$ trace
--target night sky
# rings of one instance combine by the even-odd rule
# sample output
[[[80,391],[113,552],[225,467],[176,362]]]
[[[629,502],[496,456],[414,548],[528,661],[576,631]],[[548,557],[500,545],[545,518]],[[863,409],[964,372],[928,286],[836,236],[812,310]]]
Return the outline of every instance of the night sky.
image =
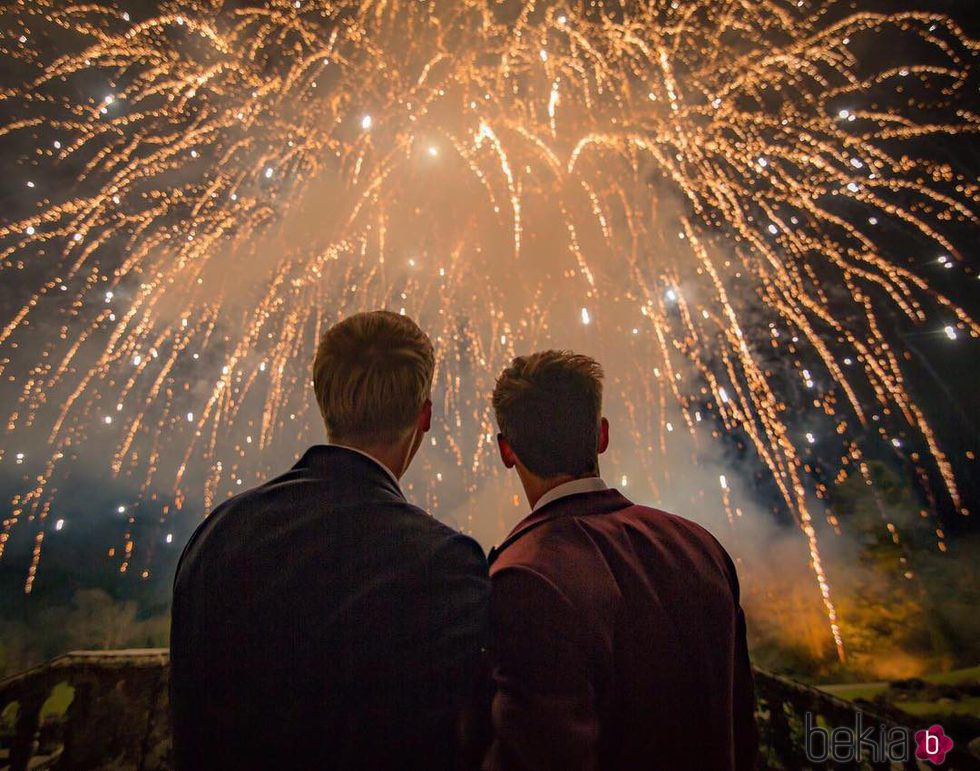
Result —
[[[74,11],[57,2],[12,4],[0,16],[0,145],[6,173],[0,179],[0,499],[4,508],[0,611],[27,620],[41,607],[68,603],[79,588],[98,586],[153,613],[165,610],[179,551],[210,506],[287,468],[309,444],[325,440],[308,378],[315,339],[330,322],[355,311],[384,306],[414,316],[437,343],[436,423],[404,485],[409,498],[490,546],[524,513],[524,497],[494,457],[488,398],[496,373],[517,353],[564,346],[592,354],[604,364],[613,442],[602,473],[630,496],[703,522],[739,557],[746,578],[777,542],[787,582],[808,582],[811,605],[827,616],[848,547],[834,501],[839,486],[880,466],[896,477],[923,521],[907,526],[882,509],[881,530],[936,555],[976,535],[980,496],[977,468],[980,284],[977,261],[980,153],[979,21],[972,2],[772,2],[736,22],[719,3],[608,5],[544,4],[526,18],[517,3],[488,2],[482,14],[447,3],[391,3],[381,14],[361,14],[357,3],[293,2],[263,5],[198,1],[191,4],[127,2]]]

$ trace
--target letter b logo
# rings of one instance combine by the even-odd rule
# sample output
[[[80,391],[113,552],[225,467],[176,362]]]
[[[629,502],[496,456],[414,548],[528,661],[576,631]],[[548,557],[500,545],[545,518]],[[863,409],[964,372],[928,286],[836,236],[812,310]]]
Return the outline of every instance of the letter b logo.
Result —
[[[830,753],[830,746],[829,734],[827,730],[814,724],[814,719],[812,713],[806,711],[804,720],[805,748],[805,753],[808,760],[815,763],[822,763],[828,760]]]
[[[934,765],[940,765],[945,762],[946,754],[953,749],[953,741],[945,733],[942,727],[936,723],[926,730],[921,730],[915,733],[916,748],[915,757],[921,760],[927,760]]]

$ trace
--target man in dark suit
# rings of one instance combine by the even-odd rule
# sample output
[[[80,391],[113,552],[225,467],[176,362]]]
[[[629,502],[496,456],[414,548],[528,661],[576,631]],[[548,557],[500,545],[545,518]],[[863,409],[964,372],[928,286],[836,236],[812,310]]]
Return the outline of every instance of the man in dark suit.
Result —
[[[562,351],[547,351],[516,359],[499,377],[493,395],[500,453],[506,467],[517,469],[532,511],[491,554],[491,657],[493,662],[492,743],[483,766],[490,771],[529,770],[709,769],[713,771],[746,771],[753,767],[756,750],[753,688],[735,567],[726,552],[706,530],[688,520],[631,502],[599,478],[598,456],[609,444],[609,425],[601,415],[601,367],[591,358]]]
[[[382,311],[355,315],[333,326],[322,338],[314,363],[313,382],[331,444],[311,447],[290,471],[217,507],[195,532],[179,561],[174,587],[171,642],[171,691],[177,769],[452,769],[459,761],[458,714],[470,696],[484,640],[489,589],[485,557],[475,541],[443,525],[405,499],[399,484],[430,426],[434,352],[428,337],[407,317]]]

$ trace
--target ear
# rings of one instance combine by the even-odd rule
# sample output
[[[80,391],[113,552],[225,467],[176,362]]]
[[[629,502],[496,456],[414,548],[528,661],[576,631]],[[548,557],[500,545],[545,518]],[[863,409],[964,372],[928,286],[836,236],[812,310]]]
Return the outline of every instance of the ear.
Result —
[[[431,427],[432,411],[432,403],[430,399],[427,399],[424,403],[418,419],[418,425],[422,433],[425,433],[429,431]]]
[[[609,425],[608,420],[604,417],[602,417],[600,422],[598,442],[597,450],[598,454],[604,453],[608,447],[609,441]]]
[[[516,455],[503,434],[497,433],[497,439],[498,447],[503,465],[508,469],[512,468],[516,465],[517,459]]]

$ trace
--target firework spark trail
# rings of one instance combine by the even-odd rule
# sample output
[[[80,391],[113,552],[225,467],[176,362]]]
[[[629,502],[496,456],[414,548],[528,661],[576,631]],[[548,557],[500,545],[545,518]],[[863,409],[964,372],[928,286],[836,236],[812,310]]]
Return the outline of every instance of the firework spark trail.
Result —
[[[30,489],[16,496],[0,537],[0,551],[26,513],[38,533],[26,588],[34,581],[57,481],[75,452],[100,431],[117,431],[108,471],[139,476],[141,496],[171,479],[169,513],[191,495],[206,507],[274,467],[273,441],[317,422],[307,403],[306,353],[329,316],[381,305],[412,313],[429,329],[441,353],[437,384],[446,431],[433,441],[472,493],[488,473],[493,427],[485,400],[492,372],[517,351],[546,344],[573,315],[611,351],[624,351],[642,386],[618,393],[635,450],[656,430],[665,456],[670,410],[679,410],[693,447],[700,445],[704,415],[748,439],[804,534],[838,654],[843,642],[806,495],[827,489],[807,478],[797,440],[764,355],[792,356],[800,379],[821,396],[792,409],[828,415],[845,440],[878,409],[884,438],[906,431],[920,438],[951,504],[966,513],[941,442],[905,385],[898,344],[877,317],[885,306],[917,324],[947,324],[947,335],[980,335],[979,324],[878,242],[885,226],[914,234],[956,266],[964,260],[945,223],[976,223],[977,185],[914,151],[920,138],[977,133],[980,117],[958,105],[979,47],[947,17],[926,12],[832,14],[833,2],[811,11],[800,2],[641,2],[579,7],[528,2],[505,9],[482,0],[425,3],[306,0],[224,10],[218,2],[162,3],[156,16],[133,21],[119,6],[22,1],[7,17],[3,56],[29,74],[24,85],[0,93],[11,116],[0,137],[38,136],[37,175],[71,168],[78,183],[66,193],[38,190],[36,211],[0,224],[0,273],[29,291],[0,330],[0,370],[14,385],[1,460],[31,427],[49,434],[51,451]],[[855,42],[911,38],[923,61],[869,70]],[[857,441],[845,441],[838,470],[846,475],[864,457]],[[896,95],[913,82],[933,96],[932,110]],[[193,467],[210,468],[199,493],[186,487]],[[131,517],[119,569],[125,572],[134,554]],[[840,200],[860,207],[863,225],[839,213]],[[722,476],[721,502],[733,523],[730,491]],[[443,499],[437,484],[422,493],[436,509]],[[48,335],[42,318],[59,316],[60,332]],[[768,327],[751,323],[753,307],[765,309]],[[846,318],[830,287],[848,293]]]

